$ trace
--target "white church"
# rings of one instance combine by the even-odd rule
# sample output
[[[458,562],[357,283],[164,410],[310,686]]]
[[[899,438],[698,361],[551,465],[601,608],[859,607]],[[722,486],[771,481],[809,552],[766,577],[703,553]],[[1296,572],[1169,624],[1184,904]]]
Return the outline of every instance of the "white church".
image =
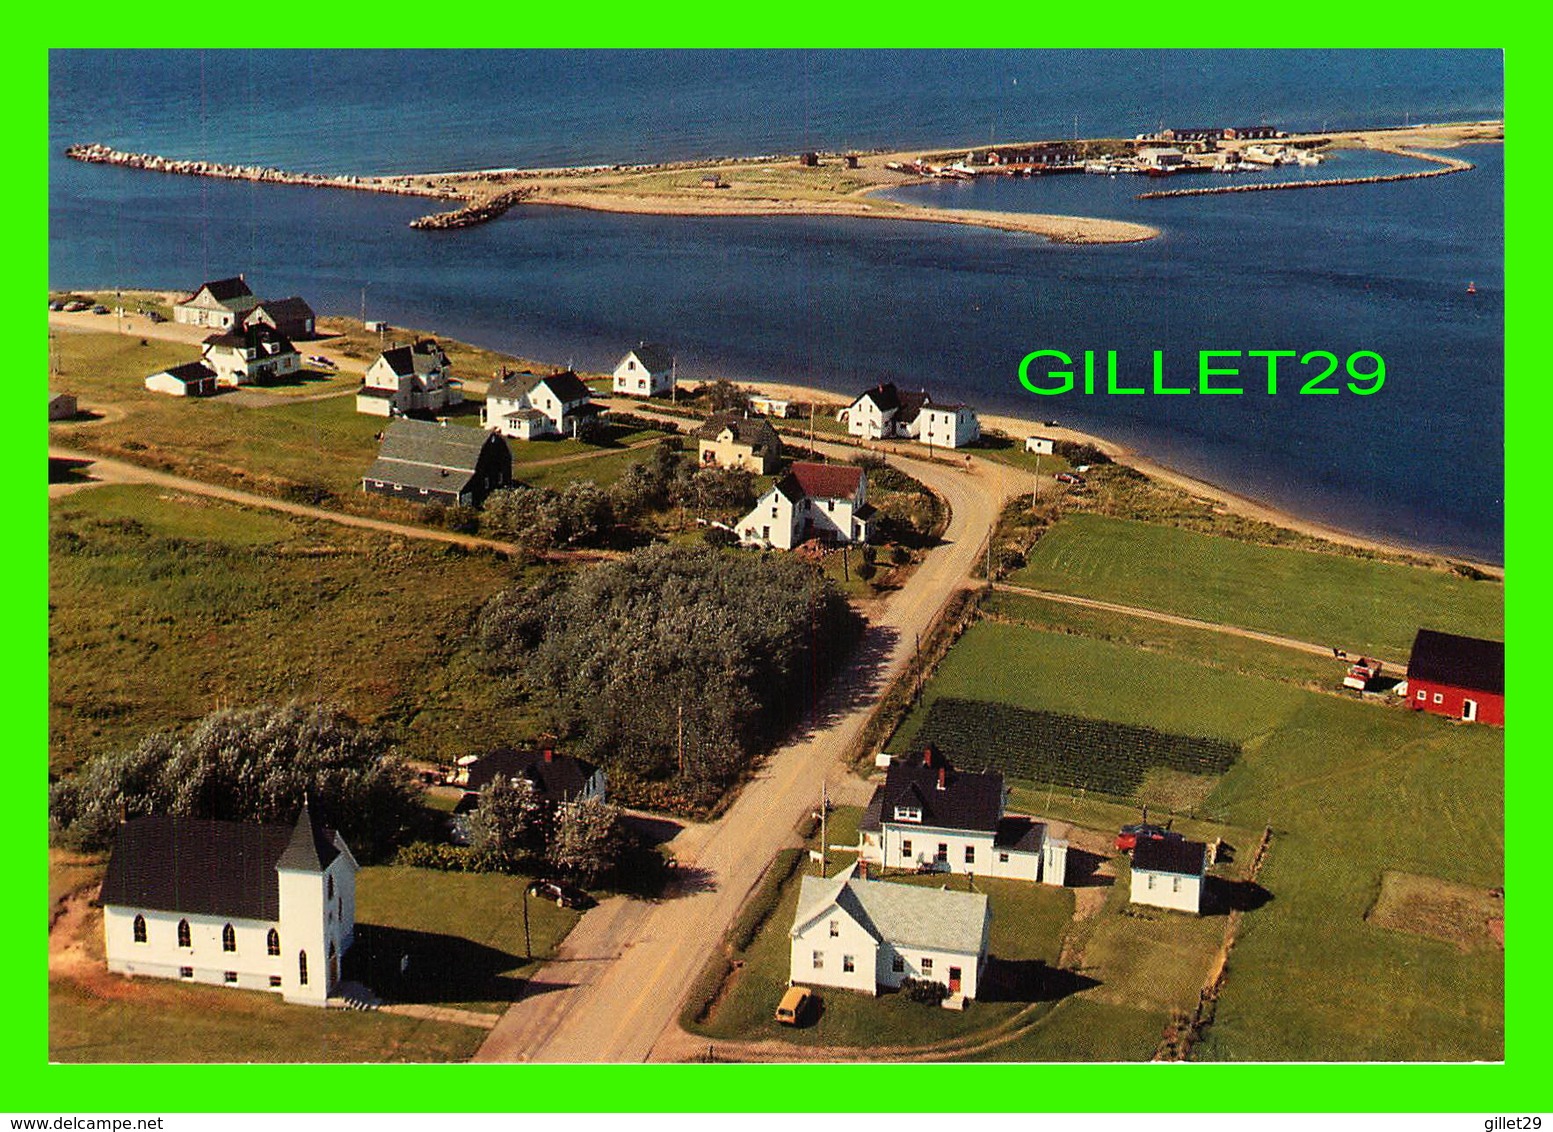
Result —
[[[317,824],[304,803],[295,825],[274,825],[154,815],[121,825],[101,890],[108,970],[128,975],[169,978],[275,992],[289,1002],[323,1006],[340,983],[340,962],[354,940],[356,860],[340,835]]]

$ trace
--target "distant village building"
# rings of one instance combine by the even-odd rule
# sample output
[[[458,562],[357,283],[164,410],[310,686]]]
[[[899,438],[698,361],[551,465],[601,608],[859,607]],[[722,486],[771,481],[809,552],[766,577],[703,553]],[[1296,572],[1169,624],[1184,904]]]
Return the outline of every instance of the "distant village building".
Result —
[[[979,421],[974,410],[963,404],[937,404],[926,391],[902,391],[893,383],[882,383],[859,395],[850,406],[838,413],[838,420],[845,420],[850,435],[868,439],[907,438],[936,447],[958,448],[980,438]]]
[[[642,343],[622,358],[614,370],[612,388],[616,395],[650,397],[672,392],[676,381],[673,354],[665,346]]]
[[[997,771],[976,773],[958,770],[931,745],[917,758],[891,759],[884,784],[876,789],[859,822],[859,851],[861,860],[885,867],[916,871],[921,869],[1027,880],[1060,887],[1065,883],[1068,845],[1067,827],[1007,813],[1004,779]]]
[[[898,988],[907,977],[944,984],[951,994],[974,1000],[987,955],[992,916],[986,895],[866,879],[856,863],[833,878],[803,875],[790,935],[790,983],[844,988],[872,995],[881,987]]]
[[[462,383],[453,378],[449,360],[437,341],[428,338],[383,351],[367,370],[356,397],[356,411],[366,414],[393,417],[417,413],[437,413],[463,402]]]
[[[1185,164],[1185,156],[1179,148],[1171,147],[1145,147],[1138,150],[1137,159],[1141,166],[1151,169],[1166,170],[1180,167]]]
[[[820,161],[818,153],[810,151],[800,155],[799,160],[799,164],[804,167],[819,167]]]
[[[793,405],[789,400],[761,395],[752,395],[749,399],[750,411],[758,415],[787,419],[793,415]]]
[[[1207,849],[1206,843],[1173,838],[1140,838],[1132,852],[1130,899],[1132,903],[1150,905],[1200,914],[1206,873]]]
[[[504,438],[498,433],[432,421],[398,418],[391,421],[384,432],[378,456],[363,476],[363,491],[417,502],[444,505],[479,505],[491,491],[512,487],[511,453]]]
[[[78,405],[76,395],[69,393],[49,393],[49,421],[70,420],[78,414]]]
[[[127,975],[167,978],[278,993],[288,1002],[323,1006],[340,982],[340,961],[354,941],[356,861],[342,837],[317,823],[304,804],[294,826],[195,819],[164,814],[135,819],[120,826],[101,889],[107,969]]]
[[[763,418],[746,417],[733,411],[714,415],[696,431],[699,450],[699,463],[703,466],[744,469],[759,475],[771,475],[781,463],[782,441],[769,422]]]
[[[546,745],[539,748],[497,748],[483,755],[468,768],[463,785],[471,793],[480,793],[498,778],[527,780],[541,799],[558,804],[586,799],[607,800],[607,780],[604,770],[591,762],[556,751],[553,746]]]
[[[251,328],[234,330],[204,338],[203,362],[216,372],[219,385],[230,387],[266,382],[297,373],[300,369],[300,354],[288,338],[263,324]]]
[[[1026,438],[1025,451],[1041,455],[1053,455],[1055,442],[1052,438],[1036,436]]]
[[[1280,136],[1280,132],[1277,127],[1268,125],[1232,127],[1225,128],[1222,137],[1227,140],[1243,140],[1274,139]]]
[[[1189,128],[1166,128],[1160,135],[1161,140],[1181,142],[1211,142],[1219,140],[1226,136],[1225,128],[1207,127],[1191,127]]]
[[[243,323],[245,327],[265,325],[285,336],[295,339],[313,337],[315,333],[315,316],[311,307],[299,295],[286,298],[262,300],[244,316]]]
[[[202,362],[191,362],[154,373],[144,380],[145,389],[175,396],[210,396],[218,391],[218,375],[214,369]]]
[[[193,294],[173,305],[173,322],[178,323],[227,330],[239,325],[243,316],[258,304],[258,299],[247,285],[243,276],[205,282]]]
[[[540,377],[527,371],[504,376],[488,384],[486,400],[481,412],[481,424],[513,438],[527,441],[547,436],[574,436],[582,424],[596,418],[606,411],[602,406],[591,401],[592,391],[572,370]]]
[[[866,500],[866,477],[861,466],[797,462],[755,505],[736,525],[742,543],[788,550],[814,537],[829,542],[866,542],[870,538],[875,510]]]
[[[1407,672],[1408,703],[1411,708],[1467,722],[1478,722],[1504,726],[1505,713],[1504,642],[1455,635],[1428,629],[1419,629],[1412,647]]]
[[[855,154],[846,154],[843,159],[845,168],[850,169],[855,169],[859,168],[859,155]]]
[[[979,422],[974,410],[963,404],[940,405],[929,401],[922,406],[918,414],[916,439],[931,447],[956,448],[971,444],[980,438]]]

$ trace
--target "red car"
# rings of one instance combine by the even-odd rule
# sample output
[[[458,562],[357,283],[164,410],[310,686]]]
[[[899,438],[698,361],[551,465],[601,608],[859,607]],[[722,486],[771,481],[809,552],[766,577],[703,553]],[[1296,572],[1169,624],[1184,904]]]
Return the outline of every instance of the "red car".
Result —
[[[1119,851],[1132,851],[1140,839],[1147,840],[1183,839],[1183,835],[1149,823],[1135,823],[1122,826],[1115,840],[1115,848]]]

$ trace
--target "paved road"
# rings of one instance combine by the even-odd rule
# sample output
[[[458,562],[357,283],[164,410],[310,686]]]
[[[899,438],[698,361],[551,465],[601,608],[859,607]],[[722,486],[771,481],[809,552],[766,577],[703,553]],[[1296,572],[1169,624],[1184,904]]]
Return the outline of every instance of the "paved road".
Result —
[[[680,1005],[741,904],[776,851],[796,842],[795,825],[818,804],[822,781],[845,774],[838,761],[861,730],[883,687],[903,669],[922,634],[952,594],[964,586],[1004,500],[1026,488],[1025,475],[979,460],[971,472],[905,457],[893,462],[943,496],[951,513],[943,545],[931,551],[903,588],[884,601],[861,646],[858,663],[830,689],[813,726],[773,754],[720,821],[687,828],[669,844],[689,880],[683,893],[656,903],[614,898],[587,914],[504,1017],[476,1056],[476,1061],[637,1062],[649,1059],[662,1037],[673,1034]],[[670,1039],[660,1056],[673,1057],[677,1048]]]
[[[1334,658],[1333,647],[1221,623],[1211,622],[1150,609],[1005,583],[998,583],[993,587],[999,591],[1025,595],[1064,604],[1118,613],[1175,625],[1236,636],[1328,658]],[[1382,662],[1395,668],[1406,668],[1406,662],[1379,657]]]

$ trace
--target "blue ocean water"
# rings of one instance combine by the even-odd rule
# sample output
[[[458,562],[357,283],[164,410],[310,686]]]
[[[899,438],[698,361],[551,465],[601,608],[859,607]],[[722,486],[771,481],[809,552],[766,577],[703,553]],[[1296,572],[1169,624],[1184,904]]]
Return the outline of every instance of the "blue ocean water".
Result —
[[[1271,122],[1286,128],[1337,128],[1502,115],[1502,61],[1485,52],[537,52],[56,52],[51,58],[51,286],[184,286],[242,269],[264,294],[304,293],[322,311],[380,317],[563,362],[604,369],[639,338],[673,343],[684,375],[797,380],[842,392],[886,379],[1115,436],[1190,473],[1348,529],[1498,560],[1503,555],[1503,162],[1496,145],[1461,150],[1478,168],[1450,177],[1339,190],[1137,201],[1141,180],[1087,176],[915,186],[896,195],[957,208],[1046,211],[1136,219],[1163,229],[1159,240],[1119,247],[1056,247],[1025,236],[942,225],[892,225],[856,220],[637,217],[523,208],[492,224],[451,234],[408,230],[425,201],[171,177],[69,162],[60,153],[73,142],[338,173],[649,160],[846,147],[931,146],[1016,138],[1135,133],[1164,124]],[[1388,361],[1388,385],[1374,397],[1032,397],[1016,383],[1019,358],[1036,348],[1111,350],[1142,373],[1154,348],[1188,373],[1200,349],[1375,350]],[[1318,173],[1358,175],[1414,167],[1403,159],[1349,151]]]

